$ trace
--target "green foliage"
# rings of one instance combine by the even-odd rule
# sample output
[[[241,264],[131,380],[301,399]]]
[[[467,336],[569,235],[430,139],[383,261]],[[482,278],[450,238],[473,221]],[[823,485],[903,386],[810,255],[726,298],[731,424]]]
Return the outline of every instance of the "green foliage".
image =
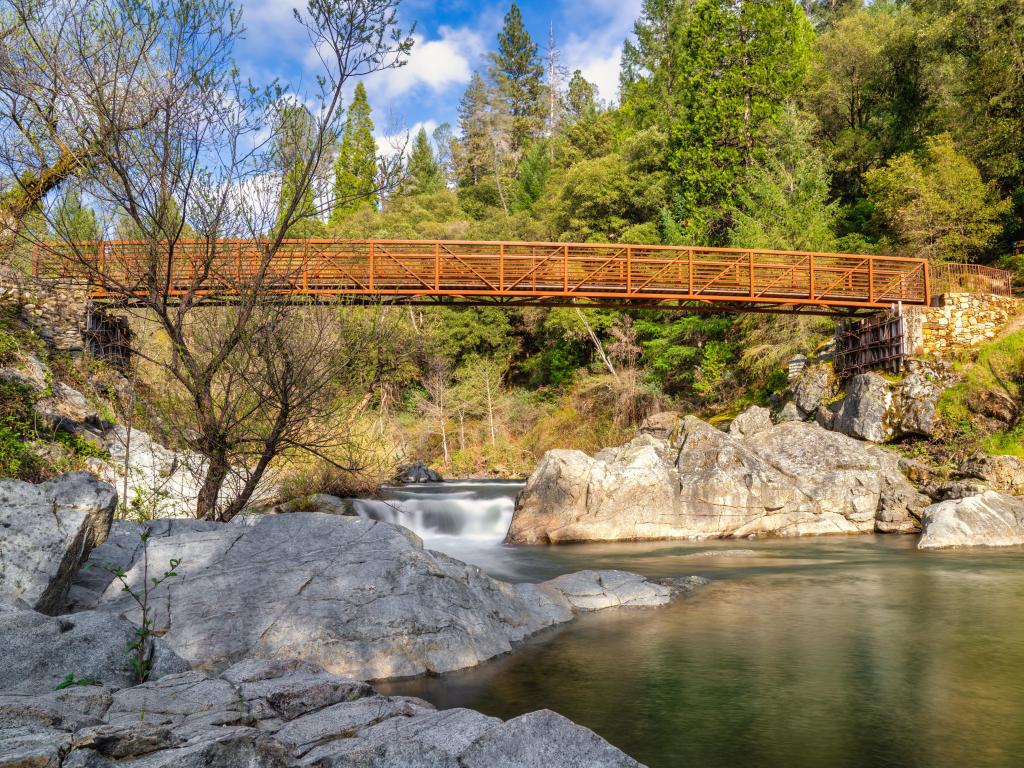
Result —
[[[518,347],[513,335],[510,313],[500,308],[488,307],[466,307],[462,308],[438,308],[430,314],[432,342],[431,347],[454,366],[460,366],[466,358],[476,355],[507,359],[511,357]]]
[[[440,191],[444,186],[444,178],[442,169],[436,158],[425,129],[421,127],[416,136],[407,166],[409,179],[407,190],[409,194],[430,194]]]
[[[58,691],[73,687],[96,686],[102,685],[102,681],[97,676],[91,676],[83,678],[78,678],[72,673],[68,673],[55,688],[54,690]]]
[[[330,218],[331,224],[336,224],[347,215],[361,208],[376,208],[378,204],[377,185],[377,146],[373,134],[374,126],[364,84],[360,81],[356,86],[352,102],[347,111],[334,165],[333,207]]]
[[[734,225],[730,236],[731,244],[736,247],[788,250],[831,251],[836,247],[835,228],[838,212],[838,202],[829,202],[830,179],[825,160],[812,142],[812,126],[806,117],[789,108],[782,115],[778,124],[768,127],[765,149],[748,173],[736,196],[737,202],[733,217]]]
[[[845,201],[854,202],[862,193],[864,175],[887,157],[916,148],[920,139],[921,125],[927,118],[923,83],[919,71],[923,64],[924,53],[914,42],[919,24],[913,12],[889,2],[876,2],[841,16],[819,37],[807,98],[808,105],[820,120],[820,135],[832,157],[837,189]]]
[[[699,0],[694,3],[668,3],[663,0],[646,0],[642,17],[636,24],[637,43],[628,43],[624,51],[623,90],[626,107],[642,125],[660,125],[669,135],[668,165],[673,175],[674,217],[690,236],[715,230],[706,223],[720,218],[731,205],[744,169],[753,164],[759,133],[778,116],[785,100],[795,94],[806,73],[811,51],[812,29],[798,6],[790,0],[742,0],[736,3],[719,0]]]
[[[906,248],[908,254],[937,261],[973,261],[990,246],[1002,229],[1002,217],[1009,211],[1010,201],[1001,198],[995,185],[984,182],[978,170],[969,159],[958,151],[948,133],[927,139],[921,155],[903,154],[893,159],[885,167],[869,172],[866,176],[872,201],[886,226]]]
[[[581,70],[575,69],[569,81],[565,98],[565,110],[566,118],[573,123],[592,118],[596,115],[598,107],[597,100],[597,87],[583,77]]]
[[[539,56],[537,46],[526,29],[518,6],[514,2],[505,17],[503,27],[498,37],[498,50],[491,54],[489,74],[497,89],[497,96],[510,119],[509,139],[512,156],[517,157],[526,146],[540,135],[544,125],[544,86],[542,81],[544,69]]]
[[[12,382],[0,381],[0,476],[32,479],[39,468],[37,460],[25,444],[35,437],[33,411],[35,397],[30,389]]]
[[[530,211],[540,198],[543,192],[551,171],[550,153],[545,142],[539,141],[532,145],[521,160],[518,172],[518,178],[513,199],[513,209],[520,211]]]
[[[121,567],[102,563],[100,567],[112,574],[122,584],[122,591],[128,594],[137,605],[140,612],[140,624],[135,630],[135,637],[128,645],[127,650],[137,684],[145,683],[148,678],[152,667],[153,641],[155,634],[150,602],[152,591],[165,581],[178,575],[176,571],[182,561],[176,557],[169,560],[169,569],[159,576],[149,576],[148,546],[151,530],[146,526],[139,535],[142,549],[142,574],[141,587],[132,587],[129,582],[127,572]]]
[[[325,233],[325,227],[318,217],[314,198],[313,169],[307,168],[306,161],[315,133],[314,117],[304,105],[287,103],[280,106],[278,115],[279,127],[277,143],[274,149],[275,160],[282,177],[278,201],[277,229],[288,223],[286,237],[293,238],[320,237]]]
[[[82,204],[81,196],[77,190],[69,188],[63,194],[52,222],[53,233],[57,239],[67,242],[85,242],[96,241],[100,239],[100,231],[95,212]]]

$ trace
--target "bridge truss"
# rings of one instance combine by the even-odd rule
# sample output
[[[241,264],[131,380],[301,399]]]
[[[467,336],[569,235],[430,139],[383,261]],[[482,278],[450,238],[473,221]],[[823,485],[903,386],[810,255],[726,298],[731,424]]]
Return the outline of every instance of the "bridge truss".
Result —
[[[89,282],[92,300],[99,303],[131,303],[133,296],[141,299],[155,283],[172,300],[186,297],[211,303],[229,303],[254,285],[270,299],[327,298],[371,302],[617,307],[845,315],[871,314],[900,305],[928,305],[932,296],[926,260],[872,255],[617,244],[412,240],[297,240],[284,242],[268,262],[266,243],[252,240],[182,241],[172,246],[118,240],[92,244],[39,246],[32,264],[38,278],[76,275]]]

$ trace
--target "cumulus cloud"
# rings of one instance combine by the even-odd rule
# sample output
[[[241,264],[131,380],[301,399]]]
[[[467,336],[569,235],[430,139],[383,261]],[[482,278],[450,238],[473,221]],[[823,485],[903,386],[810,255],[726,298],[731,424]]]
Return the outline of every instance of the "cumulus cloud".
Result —
[[[477,33],[465,28],[440,27],[438,38],[431,40],[419,35],[414,36],[415,43],[408,63],[403,67],[376,73],[367,79],[367,86],[377,98],[384,100],[391,100],[401,97],[422,86],[436,93],[442,92],[452,86],[467,84],[472,74],[472,61],[484,48],[483,41]]]
[[[389,133],[379,133],[375,135],[378,151],[381,156],[390,158],[399,153],[406,155],[411,151],[412,143],[422,127],[430,138],[439,124],[436,120],[431,119],[418,122],[408,129]]]
[[[600,97],[605,100],[614,100],[618,98],[619,75],[623,41],[632,34],[633,26],[641,11],[641,0],[588,0],[574,5],[569,18],[586,19],[588,23],[573,25],[573,29],[590,29],[588,34],[572,33],[563,44],[563,62],[570,72],[578,68],[587,80],[598,86]]]

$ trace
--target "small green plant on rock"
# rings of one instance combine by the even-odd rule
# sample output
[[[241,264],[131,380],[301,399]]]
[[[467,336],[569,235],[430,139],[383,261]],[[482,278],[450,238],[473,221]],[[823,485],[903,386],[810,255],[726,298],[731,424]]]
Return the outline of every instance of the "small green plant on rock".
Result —
[[[83,678],[78,678],[72,673],[70,673],[53,689],[57,691],[72,687],[81,686],[98,686],[102,685],[102,681],[97,676],[90,676]]]
[[[127,648],[137,684],[141,684],[148,679],[152,666],[153,639],[156,634],[151,611],[150,598],[152,591],[169,578],[177,576],[176,570],[181,562],[181,558],[170,558],[169,569],[160,576],[149,576],[148,543],[152,531],[146,526],[140,534],[143,564],[141,587],[132,587],[128,580],[128,574],[124,569],[117,566],[101,565],[122,584],[122,591],[127,593],[138,606],[141,614],[140,624],[135,630],[135,637]]]

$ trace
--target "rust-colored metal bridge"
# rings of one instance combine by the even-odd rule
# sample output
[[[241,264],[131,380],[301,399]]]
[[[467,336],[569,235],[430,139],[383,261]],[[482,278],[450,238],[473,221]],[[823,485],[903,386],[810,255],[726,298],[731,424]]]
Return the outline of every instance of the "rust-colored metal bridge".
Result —
[[[119,241],[74,246],[45,246],[37,249],[33,270],[40,277],[74,273],[88,279],[93,300],[102,303],[127,303],[146,294],[156,278],[170,298],[189,296],[213,303],[225,303],[252,284],[272,296],[342,297],[357,301],[523,305],[588,305],[856,315],[886,310],[898,305],[927,305],[931,298],[929,268],[924,259],[850,254],[616,244],[378,240],[287,240],[273,256],[263,277],[256,278],[268,244],[253,240],[180,241],[171,248],[144,243]]]

